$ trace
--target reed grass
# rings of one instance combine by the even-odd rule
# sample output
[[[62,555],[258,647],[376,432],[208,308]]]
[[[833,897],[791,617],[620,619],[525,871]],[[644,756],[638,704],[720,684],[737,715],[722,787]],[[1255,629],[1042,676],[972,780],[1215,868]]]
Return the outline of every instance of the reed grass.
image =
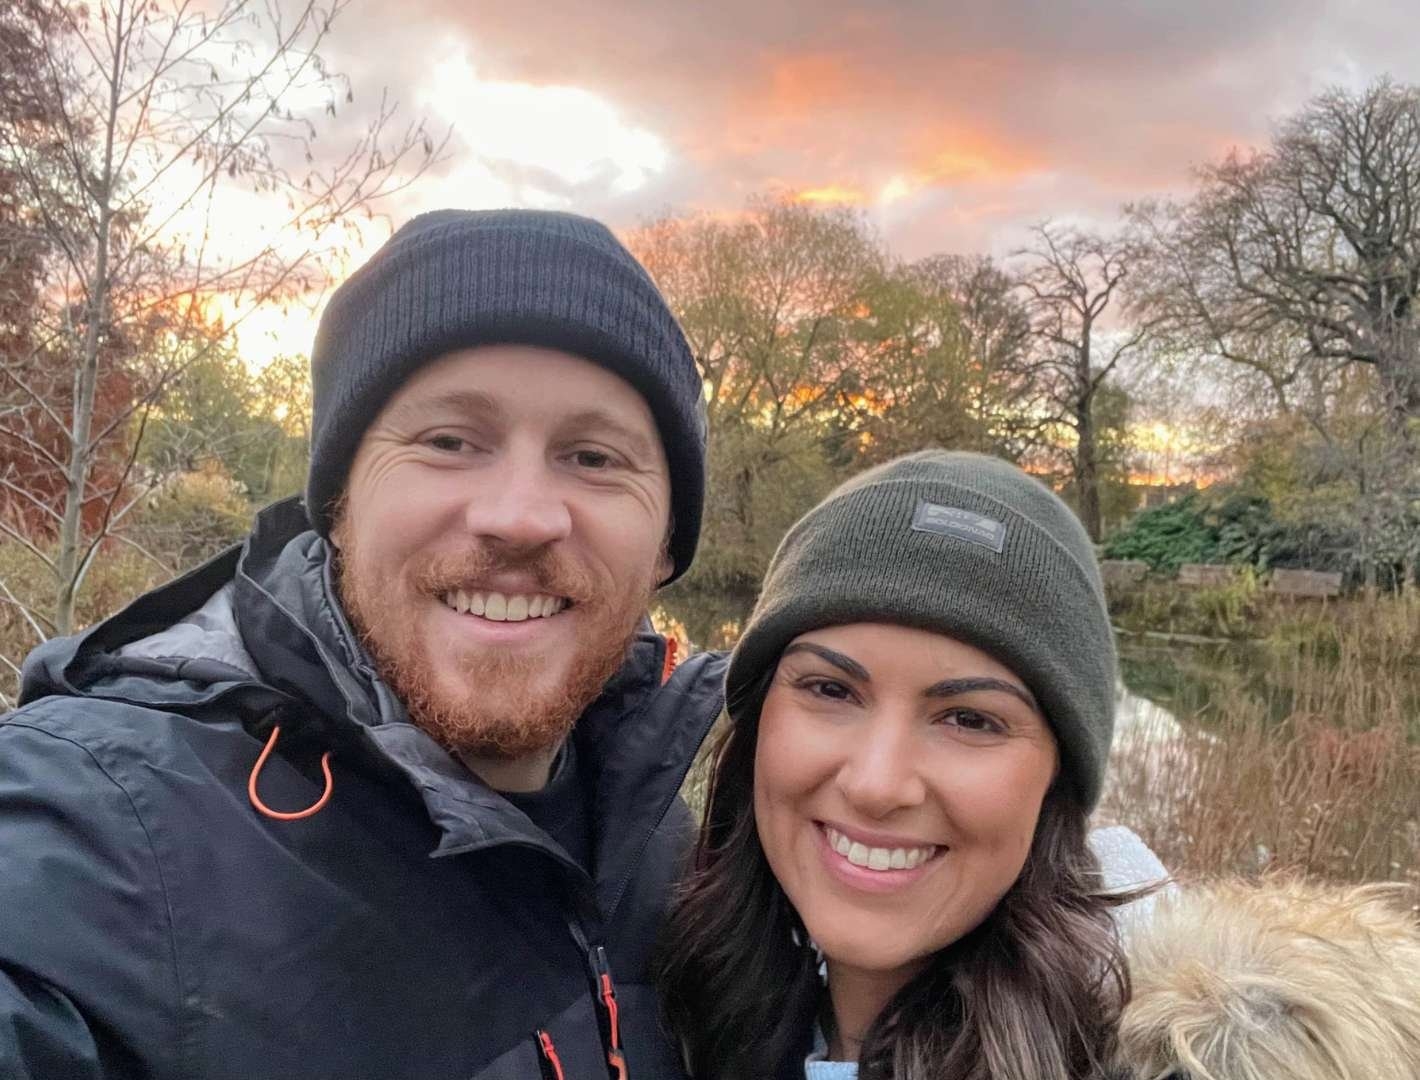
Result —
[[[1408,596],[1279,612],[1268,630],[1279,661],[1260,685],[1224,684],[1190,722],[1167,730],[1149,722],[1131,726],[1117,739],[1100,820],[1128,825],[1141,835],[1175,873],[1188,878],[1281,871],[1336,881],[1402,880],[1420,885],[1420,742],[1417,738],[1417,699],[1420,695],[1420,603]]]

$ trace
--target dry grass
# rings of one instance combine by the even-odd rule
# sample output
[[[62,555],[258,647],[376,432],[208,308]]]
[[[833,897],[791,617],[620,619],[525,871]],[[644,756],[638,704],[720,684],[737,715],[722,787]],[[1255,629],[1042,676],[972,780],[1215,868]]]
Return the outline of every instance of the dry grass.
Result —
[[[52,631],[46,616],[53,611],[55,586],[54,578],[39,560],[12,542],[0,543],[0,648],[0,709],[12,706],[18,692],[18,668],[27,654],[42,640],[35,626],[47,635]],[[97,558],[78,597],[75,614],[77,626],[83,628],[122,608],[140,594],[165,580],[171,575],[129,549],[120,549]]]
[[[1277,719],[1275,696],[1227,686],[1214,698],[1198,724],[1162,733],[1145,725],[1125,730],[1117,742],[1101,818],[1131,826],[1179,876],[1198,877],[1280,870],[1333,881],[1402,880],[1420,884],[1420,748],[1416,742],[1416,657],[1420,649],[1420,603],[1402,598],[1306,616],[1314,625],[1289,624],[1306,643],[1290,652],[1285,715]]]

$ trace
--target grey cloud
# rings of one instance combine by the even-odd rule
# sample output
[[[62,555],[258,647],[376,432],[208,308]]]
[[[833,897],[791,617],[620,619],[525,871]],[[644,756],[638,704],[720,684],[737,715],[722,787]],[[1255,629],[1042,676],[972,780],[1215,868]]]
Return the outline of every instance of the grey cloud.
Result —
[[[1105,219],[1127,198],[1185,187],[1191,166],[1265,137],[1272,121],[1331,81],[1361,81],[1389,70],[1401,79],[1420,80],[1420,54],[1410,46],[1417,21],[1411,0],[1342,5],[1330,0],[1009,0],[993,4],[915,0],[870,4],[828,0],[729,0],[716,4],[542,2],[530,5],[411,0],[396,8],[354,5],[346,11],[332,40],[331,65],[350,72],[363,99],[387,83],[407,102],[428,77],[428,57],[449,41],[462,42],[485,77],[586,87],[613,100],[631,122],[654,130],[676,151],[675,167],[632,196],[614,194],[609,174],[578,185],[566,196],[622,225],[669,207],[727,208],[769,185],[881,184],[887,177],[923,168],[922,155],[978,139],[1012,165],[1002,177],[944,177],[938,185],[876,213],[889,240],[914,254],[937,249],[994,249],[1025,222],[1063,214]],[[568,186],[554,177],[521,175],[520,181],[552,193]],[[470,154],[477,151],[477,117],[470,117],[458,135]]]

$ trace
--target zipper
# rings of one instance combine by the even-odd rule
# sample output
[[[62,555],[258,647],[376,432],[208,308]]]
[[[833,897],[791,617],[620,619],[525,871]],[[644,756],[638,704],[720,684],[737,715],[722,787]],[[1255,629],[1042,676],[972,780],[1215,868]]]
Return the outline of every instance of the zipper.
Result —
[[[621,1043],[619,1005],[605,947],[600,944],[590,945],[583,927],[575,918],[568,918],[567,924],[572,937],[582,950],[593,975],[595,1001],[599,1003],[606,1026],[603,1038],[611,1080],[628,1080],[629,1069]]]
[[[551,1036],[545,1030],[539,1029],[534,1032],[539,1049],[542,1073],[545,1080],[565,1080],[563,1069]]]
[[[598,993],[608,1019],[609,1029],[607,1056],[614,1080],[628,1080],[628,1071],[624,1053],[620,1043],[619,1015],[613,980],[604,947],[598,944],[591,952],[591,958],[597,977]]]

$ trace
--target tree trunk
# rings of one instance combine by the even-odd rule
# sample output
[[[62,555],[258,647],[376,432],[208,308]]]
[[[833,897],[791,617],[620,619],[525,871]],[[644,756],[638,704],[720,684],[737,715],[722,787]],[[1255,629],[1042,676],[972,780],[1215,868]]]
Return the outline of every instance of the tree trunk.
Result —
[[[1096,387],[1092,367],[1092,345],[1093,317],[1087,314],[1088,304],[1082,316],[1077,376],[1077,395],[1075,399],[1075,423],[1078,439],[1076,458],[1076,478],[1080,516],[1090,538],[1096,545],[1101,541],[1102,526],[1098,482],[1096,431],[1093,415],[1093,400]]]
[[[1102,529],[1095,431],[1090,400],[1086,398],[1077,402],[1075,419],[1078,438],[1075,474],[1080,517],[1092,542],[1100,543]]]
[[[83,506],[93,459],[90,441],[97,383],[101,337],[108,313],[109,274],[108,269],[110,231],[112,218],[114,137],[118,118],[125,36],[130,31],[124,20],[125,9],[119,4],[113,30],[113,67],[110,73],[103,168],[95,196],[99,203],[96,227],[94,273],[89,284],[87,310],[88,322],[76,371],[70,431],[70,456],[66,471],[66,492],[55,563],[57,586],[54,622],[57,636],[72,633],[75,600],[81,577],[80,553],[83,524]]]

